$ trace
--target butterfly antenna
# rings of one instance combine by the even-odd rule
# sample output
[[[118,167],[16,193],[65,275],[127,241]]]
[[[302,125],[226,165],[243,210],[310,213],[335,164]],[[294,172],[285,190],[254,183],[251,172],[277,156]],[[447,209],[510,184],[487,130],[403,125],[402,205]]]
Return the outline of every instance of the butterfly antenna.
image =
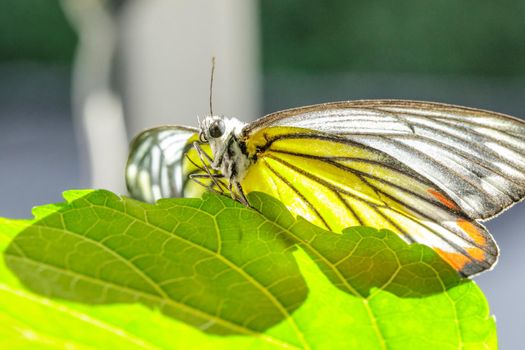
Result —
[[[209,101],[210,115],[213,116],[212,99],[213,101],[213,83],[214,79],[215,63],[215,58],[213,55],[212,59],[211,74],[210,82],[209,95]]]

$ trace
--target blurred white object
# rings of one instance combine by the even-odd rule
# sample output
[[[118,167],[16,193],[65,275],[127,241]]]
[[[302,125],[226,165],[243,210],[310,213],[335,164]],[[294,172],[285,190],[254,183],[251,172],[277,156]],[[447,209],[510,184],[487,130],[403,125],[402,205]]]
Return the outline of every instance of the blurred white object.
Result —
[[[110,91],[105,91],[101,90],[92,93],[87,96],[84,106],[83,117],[83,128],[87,137],[86,144],[88,151],[90,167],[90,178],[92,187],[109,189],[116,192],[125,193],[124,182],[124,168],[127,160],[128,148],[128,143],[126,134],[121,102],[119,98]]]
[[[117,92],[113,89],[112,76],[114,65],[116,43],[118,39],[117,23],[108,7],[109,2],[102,0],[62,0],[63,6],[68,17],[77,31],[79,40],[75,59],[72,86],[73,92],[73,104],[75,125],[79,142],[80,163],[82,177],[81,181],[89,187],[106,189],[119,193],[125,193],[124,170],[126,162],[128,145],[121,101]]]
[[[148,127],[165,124],[181,124],[196,125],[197,115],[203,116],[209,114],[209,92],[211,57],[216,56],[213,103],[214,113],[235,116],[245,120],[256,119],[260,111],[259,77],[258,2],[241,0],[113,0],[62,0],[66,13],[78,32],[79,38],[73,82],[74,111],[81,151],[81,163],[90,165],[82,172],[90,174],[90,187],[107,189],[125,194],[124,171],[128,149],[124,119],[131,136]],[[115,72],[123,90],[118,92],[114,87]]]
[[[242,0],[150,0],[130,2],[122,14],[122,40],[124,93],[128,128],[131,136],[148,127],[165,124],[183,124],[196,126],[196,117],[209,114],[209,91],[211,58],[216,56],[216,64],[213,93],[213,113],[239,117],[243,120],[255,119],[260,114],[259,66],[258,2]]]

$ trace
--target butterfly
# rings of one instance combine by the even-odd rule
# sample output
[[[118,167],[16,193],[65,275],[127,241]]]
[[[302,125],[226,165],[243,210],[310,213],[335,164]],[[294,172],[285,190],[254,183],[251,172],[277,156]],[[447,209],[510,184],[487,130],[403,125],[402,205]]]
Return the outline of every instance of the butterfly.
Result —
[[[168,197],[195,197],[207,190],[228,194],[248,206],[247,194],[254,191],[264,192],[278,199],[292,212],[327,230],[339,232],[348,227],[364,225],[392,230],[408,243],[417,242],[431,247],[463,276],[471,276],[491,268],[497,262],[499,251],[496,242],[481,222],[497,215],[525,197],[525,121],[494,112],[445,104],[402,100],[359,100],[319,104],[276,112],[250,123],[244,123],[234,118],[210,115],[199,122],[199,128],[164,126],[147,130],[138,135],[132,143],[126,171],[127,185],[131,196],[149,202]]]

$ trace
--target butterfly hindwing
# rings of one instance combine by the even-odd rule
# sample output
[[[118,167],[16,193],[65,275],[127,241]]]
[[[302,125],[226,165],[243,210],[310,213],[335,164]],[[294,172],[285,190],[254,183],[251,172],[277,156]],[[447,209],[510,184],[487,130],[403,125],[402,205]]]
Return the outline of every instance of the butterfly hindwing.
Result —
[[[126,170],[126,181],[129,193],[135,198],[152,203],[161,198],[180,197],[200,197],[209,188],[219,191],[204,169],[206,166],[212,174],[218,173],[210,167],[208,158],[203,157],[202,161],[193,143],[198,141],[198,129],[179,126],[163,126],[146,130],[141,133],[133,140]],[[212,153],[209,144],[200,144],[200,149],[210,157]],[[223,179],[215,180],[222,183],[222,188],[228,188]],[[190,176],[203,176],[195,179],[200,183],[190,180]]]

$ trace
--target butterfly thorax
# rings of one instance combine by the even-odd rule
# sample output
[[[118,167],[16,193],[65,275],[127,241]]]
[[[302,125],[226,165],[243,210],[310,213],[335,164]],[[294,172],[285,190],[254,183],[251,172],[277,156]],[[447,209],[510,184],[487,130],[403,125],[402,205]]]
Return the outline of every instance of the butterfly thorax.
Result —
[[[210,166],[214,169],[217,170],[225,177],[236,192],[242,192],[239,184],[251,163],[243,143],[239,140],[242,130],[246,124],[235,118],[229,118],[221,116],[207,116],[200,124],[201,134],[204,141],[208,142],[211,148],[213,161]]]
[[[245,152],[245,149],[242,144],[234,134],[229,140],[228,144],[225,145],[226,149],[222,156],[222,158],[220,161],[220,167],[215,169],[220,171],[229,181],[240,181],[244,176],[247,170],[251,163],[250,159]]]

